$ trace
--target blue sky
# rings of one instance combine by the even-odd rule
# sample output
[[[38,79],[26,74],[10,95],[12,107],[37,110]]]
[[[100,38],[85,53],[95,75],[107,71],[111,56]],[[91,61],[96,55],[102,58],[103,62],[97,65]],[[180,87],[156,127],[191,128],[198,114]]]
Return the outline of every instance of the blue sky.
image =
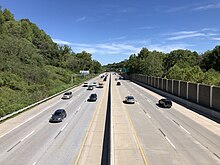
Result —
[[[77,53],[84,50],[92,54],[93,59],[97,60],[102,64],[106,64],[115,62],[119,62],[125,59],[128,59],[131,54],[138,53],[144,46],[150,50],[155,50],[163,52],[169,52],[178,49],[187,49],[201,53],[208,50],[212,50],[215,46],[220,44],[220,0],[128,0],[55,0],[51,1],[41,0],[18,0],[14,1],[6,0],[0,0],[0,4],[3,8],[8,8],[14,15],[16,20],[27,18],[38,26],[51,36],[54,41],[60,44],[66,44],[71,46],[72,50]]]

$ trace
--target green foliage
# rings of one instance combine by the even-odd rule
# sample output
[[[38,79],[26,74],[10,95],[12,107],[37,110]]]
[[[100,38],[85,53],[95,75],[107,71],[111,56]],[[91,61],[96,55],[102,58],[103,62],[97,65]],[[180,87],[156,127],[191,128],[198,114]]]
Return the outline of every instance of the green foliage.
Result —
[[[92,55],[84,51],[80,53],[75,54],[68,45],[60,46],[53,42],[50,36],[49,36],[42,30],[32,23],[27,19],[23,19],[19,21],[15,21],[12,13],[5,8],[3,12],[0,7],[0,117],[6,115],[35,102],[45,98],[78,83],[85,81],[85,77],[76,77],[74,80],[74,84],[71,83],[71,77],[83,69],[89,70],[93,73],[98,73],[102,71],[101,65],[98,61],[92,60]]]
[[[138,55],[132,54],[127,61],[125,60],[119,63],[110,64],[106,66],[107,70],[112,70],[121,71],[123,67],[129,70],[128,74],[142,74],[150,76],[163,77],[171,79],[175,79],[198,83],[202,83],[210,85],[215,85],[220,86],[220,46],[216,46],[212,51],[208,51],[203,54],[199,56],[197,52],[193,52],[189,50],[174,50],[169,53],[165,54],[160,52],[154,51],[150,51],[146,48],[142,48]]]
[[[6,21],[14,21],[14,16],[8,9],[4,9],[3,14],[5,22]]]
[[[202,60],[200,64],[201,68],[207,71],[207,70],[211,69],[215,69],[215,70],[220,72],[220,46],[216,46],[212,51],[209,51],[205,52],[202,56]]]
[[[214,70],[215,69],[212,69],[208,70],[208,71],[204,73],[203,83],[210,85],[215,85],[220,86],[220,73],[219,72]]]
[[[188,81],[190,82],[201,83],[203,79],[204,75],[204,74],[200,68],[199,66],[192,66],[194,67],[188,66],[184,68],[180,68],[178,65],[174,65],[168,72],[167,76],[165,76],[169,79],[174,79]]]
[[[189,66],[193,66],[197,65],[198,61],[198,57],[199,58],[197,53],[196,52],[192,52],[188,50],[184,50],[178,49],[180,50],[175,50],[166,55],[164,59],[164,63],[163,64],[166,72],[172,67],[175,65],[177,65],[182,68]]]

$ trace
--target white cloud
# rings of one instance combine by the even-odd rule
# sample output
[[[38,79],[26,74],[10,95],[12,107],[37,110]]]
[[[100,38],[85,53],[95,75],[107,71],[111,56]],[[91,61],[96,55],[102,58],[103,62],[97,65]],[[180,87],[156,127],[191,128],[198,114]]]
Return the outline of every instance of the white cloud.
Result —
[[[148,45],[147,47],[150,51],[154,51],[155,50],[161,52],[168,53],[174,50],[181,49],[189,49],[187,48],[193,45],[185,44],[166,44],[168,45],[162,44],[155,44],[153,45]]]
[[[201,36],[205,36],[205,34],[201,33],[190,33],[188,34],[183,35],[179,35],[172,37],[168,38],[168,40],[178,40],[188,38],[197,37]]]
[[[56,43],[62,45],[71,45],[71,43],[69,42],[58,39],[51,39]]]
[[[141,26],[143,27],[138,27],[135,29],[144,30],[149,30],[159,28],[155,26]]]
[[[220,41],[220,37],[218,38],[212,38],[213,40]]]
[[[177,12],[181,11],[186,10],[190,7],[188,6],[182,6],[178,7],[173,7],[166,10],[164,11],[169,13],[172,12]]]
[[[86,19],[85,15],[84,17],[79,17],[81,18],[76,19],[76,22],[81,22],[85,20]]]
[[[211,3],[213,4],[209,4],[201,6],[195,7],[193,10],[197,11],[202,10],[207,10],[216,9],[220,9],[220,3]]]
[[[168,36],[170,36],[166,39],[169,40],[180,40],[190,38],[200,37],[207,39],[208,39],[212,36],[214,36],[218,35],[218,30],[213,28],[202,28],[204,29],[193,31],[182,31],[176,32],[165,34],[163,35]],[[213,33],[214,32],[216,33]]]

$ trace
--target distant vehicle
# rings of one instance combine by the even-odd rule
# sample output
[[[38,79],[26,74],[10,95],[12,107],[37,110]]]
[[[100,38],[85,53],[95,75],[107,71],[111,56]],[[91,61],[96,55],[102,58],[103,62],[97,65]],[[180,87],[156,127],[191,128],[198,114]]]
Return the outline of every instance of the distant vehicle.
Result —
[[[129,96],[125,97],[124,103],[130,104],[134,104],[135,102],[135,100],[133,96]]]
[[[93,82],[93,86],[96,86],[97,84],[97,82]]]
[[[98,86],[96,87],[101,88],[105,87],[104,86],[104,85],[103,81],[99,81]]]
[[[65,92],[62,98],[63,99],[68,99],[72,98],[73,95],[71,91],[69,92]]]
[[[121,84],[122,83],[118,81],[116,85],[120,86]]]
[[[119,80],[117,79],[119,78],[115,78],[115,81]]]
[[[87,89],[88,90],[93,90],[93,85],[89,85]]]
[[[120,75],[119,80],[123,80],[123,77],[121,76]]]
[[[59,109],[55,111],[52,115],[49,121],[50,122],[62,122],[63,119],[66,118],[67,115],[65,110],[63,109]]]
[[[171,108],[172,106],[172,101],[168,99],[161,99],[158,101],[158,105],[161,107],[166,108]]]
[[[97,99],[97,94],[94,93],[90,95],[88,100],[86,101],[96,101]]]
[[[88,81],[87,83],[86,81],[83,85],[83,87],[88,87],[89,85]]]

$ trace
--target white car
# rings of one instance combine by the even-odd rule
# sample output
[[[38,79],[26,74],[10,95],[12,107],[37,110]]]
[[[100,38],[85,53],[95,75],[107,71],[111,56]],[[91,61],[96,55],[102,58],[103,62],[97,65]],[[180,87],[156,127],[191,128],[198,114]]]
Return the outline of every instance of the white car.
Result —
[[[63,99],[68,99],[72,98],[73,95],[71,91],[67,92],[65,92],[62,98]]]

